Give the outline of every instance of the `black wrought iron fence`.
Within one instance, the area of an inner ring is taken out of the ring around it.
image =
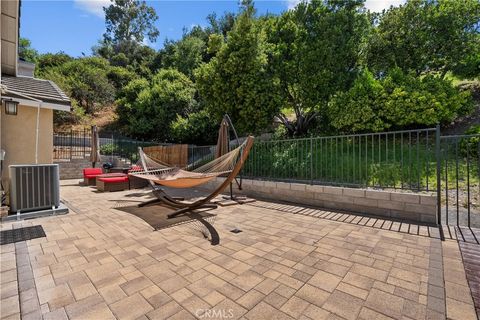
[[[159,145],[160,143],[152,141],[147,141],[134,139],[115,133],[103,132],[99,134],[100,150],[100,154],[111,158],[111,162],[115,157],[125,161],[128,164],[135,164],[139,159],[138,148]]]
[[[63,160],[70,161],[74,159],[89,159],[92,147],[92,138],[90,128],[83,130],[75,130],[55,132],[53,136],[53,148],[54,152],[53,156],[54,160]],[[158,145],[158,142],[148,141],[144,141],[123,136],[117,133],[101,132],[99,134],[100,154],[104,156],[112,162],[115,157],[132,165],[138,161],[138,147],[143,147],[147,146]]]
[[[83,130],[74,130],[54,132],[53,137],[53,160],[62,160],[83,159],[90,157],[91,145],[91,132],[88,128]]]
[[[480,227],[480,134],[473,135],[464,135],[442,136],[440,138],[439,162],[440,168],[439,177],[442,193],[440,194],[442,213],[441,215],[443,224],[450,224]]]
[[[188,145],[188,168],[192,170],[201,166],[211,161],[215,158],[216,146],[213,145],[209,146],[204,146]]]
[[[480,226],[480,134],[474,135],[441,136],[440,127],[434,128],[363,134],[262,141],[256,140],[241,174],[246,178],[328,185],[437,192],[439,204],[439,222],[466,225]],[[54,158],[61,159],[89,158],[91,142],[90,130],[61,132],[54,133]],[[137,148],[159,144],[151,141],[142,141],[121,136],[117,134],[104,132],[99,135],[101,155],[121,158],[132,164],[138,160]],[[194,169],[214,159],[216,146],[199,146],[189,145],[188,150],[188,168]]]
[[[247,177],[284,181],[295,181],[329,185],[405,189],[420,191],[436,190],[435,155],[435,136],[436,128],[428,129],[400,131],[366,134],[318,137],[285,140],[257,141],[252,150],[242,173]]]

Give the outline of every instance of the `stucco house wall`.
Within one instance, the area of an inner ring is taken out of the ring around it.
[[[4,183],[8,181],[8,166],[12,164],[30,164],[35,163],[36,127],[37,108],[23,105],[19,105],[17,115],[5,115],[5,108],[1,107],[1,139],[1,148],[6,151],[2,179]],[[39,164],[52,163],[53,151],[53,109],[40,108],[39,134],[38,161]],[[8,186],[4,185],[7,190]]]

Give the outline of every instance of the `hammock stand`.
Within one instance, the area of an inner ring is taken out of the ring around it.
[[[240,145],[239,138],[236,131],[231,119],[228,114],[225,114],[222,120],[218,138],[217,145],[216,156],[219,157],[226,153],[230,151],[230,129],[231,129],[235,137],[238,146]],[[233,195],[233,181],[229,184],[230,197],[224,196],[224,199],[228,199],[240,203],[246,199],[246,197],[242,196],[241,197]],[[242,173],[239,174],[240,181],[237,180],[237,177],[234,178],[239,190],[242,190]]]
[[[234,155],[239,152],[236,162],[232,169],[223,171],[206,173],[185,171],[179,168],[162,166],[157,162],[161,169],[150,169],[147,163],[147,157],[140,146],[139,150],[142,172],[133,172],[128,174],[136,177],[146,179],[152,187],[154,196],[157,198],[143,203],[139,205],[140,207],[159,202],[161,202],[170,207],[177,208],[177,210],[168,215],[168,219],[195,209],[214,208],[218,206],[210,201],[220,194],[229,185],[233,182],[241,170],[247,158],[254,141],[254,136],[249,136],[242,145],[201,167],[205,167],[214,166],[218,162],[228,162],[229,157]],[[226,178],[212,193],[205,197],[190,203],[182,201],[185,199],[170,196],[154,182],[167,186],[181,188],[188,188],[206,183],[216,177],[225,174],[229,174]],[[160,173],[158,178],[154,178],[155,172]],[[164,178],[166,174],[170,179]]]

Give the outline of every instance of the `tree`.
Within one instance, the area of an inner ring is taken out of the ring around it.
[[[79,106],[83,108],[87,114],[94,114],[100,107],[113,102],[115,91],[114,87],[107,78],[107,74],[109,67],[108,61],[104,59],[96,57],[89,57],[72,60],[60,65],[46,69],[42,73],[42,77],[53,81],[61,87],[71,98],[75,99]]]
[[[108,79],[114,86],[117,92],[121,91],[120,90],[134,79],[137,78],[137,74],[132,71],[131,71],[126,68],[117,66],[113,66],[113,67],[108,68],[107,75],[106,73]]]
[[[155,42],[159,34],[158,30],[154,25],[154,24],[158,17],[153,7],[147,6],[145,1],[133,0],[112,0],[112,4],[108,7],[104,7],[106,27],[106,31],[104,35],[104,41],[108,43],[135,42],[142,43],[146,35],[150,42]]]
[[[150,42],[155,42],[159,34],[158,30],[154,24],[158,17],[153,7],[147,6],[145,1],[133,0],[112,0],[112,4],[104,8],[105,14],[106,31],[103,36],[103,40],[92,48],[93,53],[108,60],[114,66],[125,67],[143,76],[149,76],[151,67],[155,57],[155,50],[143,44],[146,37]]]
[[[362,1],[319,1],[315,0],[309,3],[304,2],[299,4],[294,10],[287,11],[277,19],[266,20],[269,37],[268,41],[272,44],[272,60],[271,67],[279,80],[279,92],[282,98],[281,110],[293,110],[293,117],[280,111],[275,120],[287,128],[289,135],[297,136],[306,134],[314,120],[321,116],[325,116],[325,108],[330,98],[335,92],[346,90],[350,87],[356,77],[362,56],[362,49],[365,37],[370,26],[367,15],[361,11]]]
[[[108,60],[112,66],[117,66],[126,68],[142,76],[150,76],[152,67],[156,54],[155,50],[145,45],[131,41],[124,41],[117,43],[108,43],[104,41],[100,41],[97,45],[92,48],[93,54]]]
[[[38,51],[31,47],[31,42],[29,39],[25,38],[20,38],[19,41],[19,46],[18,50],[19,58],[24,60],[25,61],[35,63],[39,56]]]
[[[265,32],[254,18],[254,7],[246,4],[237,18],[232,31],[228,33],[226,44],[222,46],[216,56],[208,63],[201,66],[197,71],[195,75],[200,96],[204,101],[208,111],[214,116],[214,121],[219,121],[224,114],[228,112],[240,133],[251,133],[263,131],[272,123],[273,117],[278,111],[279,104],[277,92],[277,82],[268,71],[268,63],[267,46],[265,40]]]
[[[117,107],[116,112],[118,116],[118,121],[120,125],[126,128],[126,131],[129,131],[129,121],[132,114],[133,114],[136,103],[138,101],[138,97],[141,92],[148,89],[150,85],[149,81],[144,78],[138,78],[132,80],[126,85],[118,92],[117,97],[116,103]]]
[[[126,131],[132,135],[149,139],[154,138],[165,141],[171,140],[170,127],[171,122],[177,118],[177,115],[184,116],[193,111],[196,103],[194,99],[195,89],[194,85],[188,77],[175,69],[161,69],[148,83],[145,79],[135,80],[126,86],[125,91],[121,93],[121,98],[117,101],[122,111],[119,114],[121,122],[126,124]]]
[[[56,67],[73,60],[73,58],[67,54],[63,52],[59,52],[57,53],[49,53],[43,54],[39,56],[36,62],[36,71],[41,72],[49,68]]]
[[[174,68],[185,74],[191,78],[193,78],[193,71],[204,61],[204,57],[206,54],[206,43],[200,38],[192,36],[184,36],[182,39],[176,42],[170,41],[166,41],[164,47],[159,54],[161,55],[160,60],[161,60],[160,65],[164,68]]]
[[[178,115],[176,120],[171,123],[171,131],[173,140],[178,143],[189,143],[199,145],[215,144],[217,139],[218,125],[208,111],[204,109],[197,112],[193,112],[186,116],[182,116]]]
[[[397,66],[406,72],[413,70],[417,75],[433,72],[439,72],[443,78],[450,71],[457,69],[469,59],[473,53],[480,51],[480,24],[480,2],[476,0],[464,0],[460,1],[442,0],[433,1],[429,0],[410,0],[405,4],[398,7],[393,7],[380,16],[378,26],[370,40],[370,46],[368,62],[378,74]]]
[[[209,22],[209,26],[206,29],[208,35],[213,34],[219,34],[226,38],[229,31],[233,29],[236,18],[236,13],[226,12],[219,18],[217,17],[216,13],[212,13],[207,16],[207,21]]]

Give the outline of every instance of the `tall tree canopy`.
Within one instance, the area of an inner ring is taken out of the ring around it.
[[[365,7],[364,0],[304,0],[293,9],[277,14],[257,15],[251,0],[242,0],[239,12],[207,16],[207,27],[199,25],[184,29],[181,39],[165,41],[163,48],[157,51],[145,44],[146,40],[155,41],[159,31],[155,28],[156,12],[142,0],[112,0],[111,5],[105,8],[106,31],[104,37],[93,50],[95,57],[72,58],[62,53],[37,55],[28,41],[20,41],[20,54],[24,59],[37,62],[36,76],[54,80],[73,98],[74,110],[88,121],[100,108],[107,107],[116,99],[117,125],[132,135],[163,140],[196,143],[209,143],[215,140],[212,134],[224,113],[229,113],[241,134],[268,132],[277,121],[290,137],[315,133],[330,134],[345,132],[366,132],[430,126],[438,122],[449,123],[471,111],[471,97],[468,91],[477,86],[480,73],[480,2],[476,0],[407,0],[403,5],[390,8],[381,13],[371,13]]]
[[[472,56],[477,56],[480,51],[480,2],[476,0],[464,0],[460,1],[444,0],[433,1],[429,0],[410,0],[403,5],[392,8],[379,17],[378,26],[371,38],[369,58],[369,64],[378,72],[382,72],[390,68],[398,67],[405,71],[413,71],[418,75],[429,72],[439,72],[443,78],[450,71],[459,70],[462,64],[468,63]]]
[[[166,141],[171,139],[169,127],[172,122],[177,118],[177,115],[183,116],[192,111],[195,106],[194,93],[195,95],[195,87],[191,80],[185,75],[174,69],[163,69],[154,75],[151,81],[140,79],[134,80],[125,87],[117,104],[121,105],[119,112],[120,120],[127,125],[130,134],[137,137],[150,138],[154,138]]]
[[[160,60],[161,60],[160,65],[164,68],[175,68],[192,78],[194,70],[204,61],[204,57],[206,53],[206,43],[201,38],[194,36],[185,36],[179,41],[167,41],[163,50],[159,54],[161,55]]]
[[[107,76],[109,69],[108,61],[104,59],[96,57],[87,57],[85,58],[73,59],[61,64],[48,68],[43,69],[41,73],[41,77],[55,82],[73,98],[78,105],[83,108],[85,113],[93,115],[101,106],[114,102],[115,89]]]
[[[207,64],[202,65],[197,71],[196,76],[198,90],[208,109],[218,121],[224,113],[228,113],[236,124],[240,132],[245,133],[259,132],[269,126],[274,115],[280,106],[277,91],[277,83],[268,69],[268,50],[265,38],[265,33],[260,24],[254,18],[255,11],[252,5],[246,4],[237,18],[232,31],[228,33],[226,44],[222,46],[216,56]]]
[[[93,51],[95,55],[106,59],[110,62],[111,65],[121,67],[127,68],[131,71],[133,71],[142,76],[149,76],[151,72],[151,67],[156,55],[155,50],[145,45],[129,41],[130,42],[125,41],[113,44],[101,41],[98,45],[93,47]]]
[[[133,0],[112,0],[112,4],[108,7],[104,7],[106,30],[101,41],[97,45],[92,48],[93,54],[108,60],[114,66],[123,67],[135,72],[142,76],[146,76],[150,75],[153,62],[156,54],[155,50],[144,44],[146,38],[151,42],[155,42],[159,34],[158,30],[154,25],[158,17],[153,7],[147,6],[145,1]]]
[[[112,4],[109,6],[104,8],[105,13],[106,29],[104,36],[104,40],[107,42],[117,43],[126,41],[127,42],[133,41],[141,44],[146,36],[150,42],[155,42],[159,34],[158,30],[154,24],[158,17],[153,7],[147,6],[146,1],[132,0],[112,0]]]
[[[356,77],[363,50],[365,37],[369,27],[368,16],[361,10],[363,1],[324,1],[314,0],[309,3],[305,2],[301,3],[293,10],[287,12],[280,16],[268,32],[269,40],[273,47],[273,60],[271,64],[273,71],[280,81],[280,93],[282,97],[282,109],[294,110],[294,119],[282,113],[277,116],[277,120],[287,128],[291,135],[300,135],[305,134],[311,123],[315,118],[322,113],[331,95],[340,90],[347,90]]]
[[[23,61],[32,62],[36,62],[39,56],[38,51],[31,47],[31,42],[29,39],[25,38],[20,38],[19,41],[19,45],[18,50],[19,58],[25,60]]]

